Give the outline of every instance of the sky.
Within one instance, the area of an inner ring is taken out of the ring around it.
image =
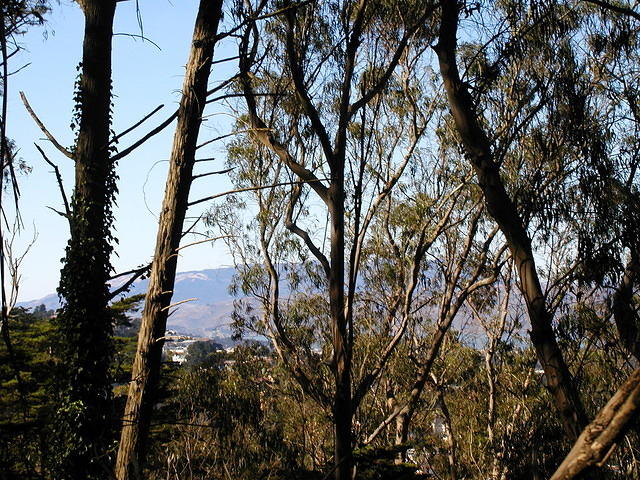
[[[45,26],[32,28],[20,41],[24,50],[11,61],[10,70],[22,69],[10,77],[9,84],[7,125],[8,135],[18,145],[20,157],[32,168],[31,173],[19,177],[21,193],[20,205],[24,228],[14,242],[14,255],[21,255],[33,240],[20,268],[19,302],[36,299],[55,292],[69,231],[65,219],[47,207],[63,210],[61,197],[52,168],[46,164],[34,146],[34,142],[41,146],[51,160],[59,166],[68,198],[73,190],[73,163],[50,144],[27,113],[18,94],[23,90],[33,109],[62,145],[71,146],[75,137],[70,125],[72,117],[74,84],[82,52],[83,16],[78,6],[67,0],[55,3]],[[141,34],[136,13],[136,1],[118,2],[115,20],[113,46],[113,93],[114,113],[113,130],[118,133],[134,124],[161,103],[166,106],[142,126],[122,139],[119,148],[124,148],[168,117],[177,107],[198,2],[194,0],[142,0],[138,2],[144,34],[151,42],[134,37]],[[151,261],[155,242],[158,212],[161,204],[175,123],[120,162],[116,170],[119,176],[115,227],[118,240],[112,262],[117,272],[131,269]],[[233,262],[221,241],[185,248],[179,260],[178,271],[187,271],[229,265]],[[224,104],[208,105],[200,135],[200,142],[228,133],[233,119],[232,110]],[[231,187],[227,177],[215,175],[196,180],[192,189],[191,200],[226,191]],[[223,169],[224,145],[219,143],[199,150],[199,158],[216,157],[215,161],[200,164],[196,173]],[[234,61],[214,65],[210,86],[233,74]],[[230,44],[217,48],[215,60],[232,56],[235,48]],[[212,204],[207,203],[189,210],[188,216],[197,216]],[[194,237],[184,243],[204,238]]]

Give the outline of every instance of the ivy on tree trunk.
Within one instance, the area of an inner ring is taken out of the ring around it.
[[[79,2],[85,17],[85,27],[81,71],[76,91],[78,132],[74,150],[75,170],[75,187],[69,221],[71,234],[67,247],[58,292],[63,301],[63,307],[55,322],[59,332],[57,357],[60,363],[58,397],[59,406],[56,418],[57,464],[56,478],[103,478],[108,459],[107,450],[111,440],[112,410],[111,380],[109,370],[113,351],[111,318],[107,310],[109,294],[107,283],[111,268],[110,256],[114,239],[112,233],[113,216],[112,207],[117,188],[114,164],[111,160],[109,144],[111,113],[111,53],[112,30],[116,0],[86,0]]]

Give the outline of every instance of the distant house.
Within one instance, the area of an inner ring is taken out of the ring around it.
[[[173,330],[167,330],[164,338],[165,342],[163,348],[163,358],[167,361],[175,362],[180,364],[185,363],[188,346],[203,339],[193,337],[188,335],[180,334]]]

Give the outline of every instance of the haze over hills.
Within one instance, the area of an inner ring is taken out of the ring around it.
[[[172,303],[191,300],[174,308],[168,319],[167,328],[182,333],[202,337],[229,338],[232,333],[229,325],[234,307],[234,301],[240,299],[229,294],[229,287],[236,271],[234,267],[224,267],[220,268],[177,273]],[[459,329],[464,328],[469,342],[474,343],[473,336],[482,336],[478,326],[477,327],[463,308],[454,322],[454,328]],[[47,309],[58,309],[60,304],[57,294],[51,294],[42,298],[17,304],[26,308],[34,308],[43,303]],[[136,281],[127,295],[144,294],[148,286],[148,279]],[[515,297],[511,307],[514,311],[523,308]],[[281,293],[283,297],[288,295],[290,289],[285,285],[281,285]],[[127,279],[119,279],[118,283],[114,283],[113,289],[123,284]],[[525,333],[528,324],[525,320],[521,333]],[[426,312],[434,307],[426,306],[425,315],[430,315]],[[430,316],[435,317],[435,310]],[[140,312],[135,316],[141,316]]]
[[[228,288],[235,273],[235,269],[231,267],[177,273],[172,303],[176,303],[184,300],[195,299],[177,306],[168,319],[167,328],[181,332],[205,336],[230,336],[229,323],[235,297],[229,294]],[[43,303],[47,309],[58,309],[60,305],[58,296],[54,293],[41,298],[18,304],[23,307],[31,309]],[[149,280],[145,279],[134,283],[128,295],[142,294],[146,292]],[[114,284],[113,288],[127,281],[123,280],[118,284]]]

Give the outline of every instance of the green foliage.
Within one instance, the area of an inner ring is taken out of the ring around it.
[[[398,461],[399,456],[405,453],[411,446],[409,445],[399,445],[395,446],[378,448],[370,447],[355,449],[353,453],[357,471],[356,479],[361,480],[416,480],[430,478],[427,474],[418,473],[418,467],[414,464]]]
[[[132,327],[131,318],[131,314],[140,311],[141,305],[145,298],[145,294],[138,294],[123,298],[113,303],[109,306],[114,327]]]
[[[174,383],[169,387],[173,393],[166,412],[169,416],[174,415],[175,426],[171,426],[172,420],[167,419],[167,425],[161,431],[162,444],[156,444],[158,464],[150,466],[149,478],[164,478],[164,472],[167,467],[169,472],[191,472],[192,478],[214,478],[227,472],[237,479],[260,478],[270,472],[289,472],[296,472],[296,452],[289,451],[287,439],[283,438],[284,412],[278,412],[278,406],[274,401],[274,380],[270,375],[272,360],[262,348],[254,343],[236,347],[233,353],[216,352],[210,354],[206,364],[197,367],[189,366],[180,369]]]
[[[48,390],[52,380],[53,359],[51,355],[51,337],[53,329],[48,317],[54,313],[38,306],[33,314],[17,307],[10,319],[12,344],[19,373],[20,381],[15,377],[14,364],[7,351],[4,342],[0,345],[0,471],[5,472],[7,478],[35,478],[36,472],[45,470],[48,466],[46,451],[49,447],[47,442],[48,432],[47,424],[54,407]]]
[[[211,340],[206,341],[198,341],[189,345],[187,349],[185,365],[192,368],[203,366],[204,367],[212,367],[216,365],[217,361],[217,357],[216,352],[223,350],[222,345]]]

